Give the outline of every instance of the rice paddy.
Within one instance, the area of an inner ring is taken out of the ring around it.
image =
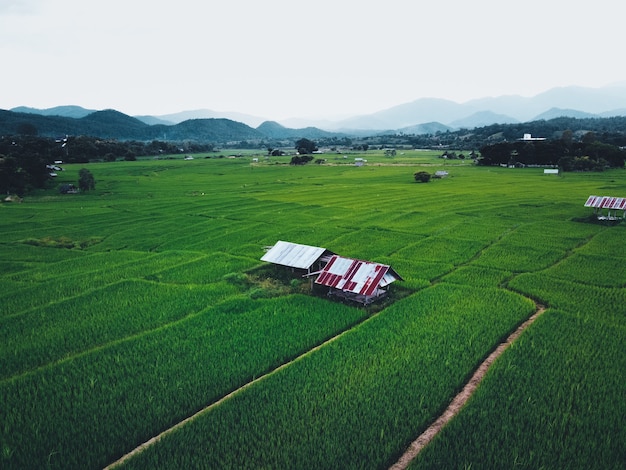
[[[622,468],[626,453],[625,356],[622,346],[626,337],[625,225],[608,226],[592,222],[583,202],[609,185],[614,194],[626,193],[624,170],[546,176],[541,169],[478,168],[469,162],[446,162],[425,151],[407,151],[395,160],[368,150],[366,166],[359,167],[331,156],[324,165],[287,166],[288,158],[202,158],[89,164],[97,190],[77,195],[61,195],[53,189],[28,195],[21,204],[0,205],[0,468],[103,468],[196,413],[202,413],[119,465],[128,468],[388,468],[448,404],[484,358],[542,303],[548,310],[496,362],[466,407],[412,463],[412,468]],[[389,264],[406,280],[392,285],[389,302],[376,311],[340,303],[308,290],[308,280],[283,281],[284,271],[274,273],[260,260],[265,248],[278,240],[320,246],[346,256]],[[414,183],[414,171],[445,169],[450,176],[424,184]],[[58,182],[75,182],[81,165],[67,165]]]

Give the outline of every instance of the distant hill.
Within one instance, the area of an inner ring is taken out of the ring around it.
[[[188,140],[193,140],[201,142],[218,142],[222,143],[235,142],[246,140],[262,140],[265,136],[256,130],[242,123],[226,119],[191,119],[172,126],[161,126],[163,125],[152,126],[152,130],[159,132],[163,131],[164,140],[173,140],[177,141]]]
[[[498,114],[491,111],[479,111],[461,119],[456,120],[450,123],[450,127],[458,129],[462,128],[471,129],[478,127],[481,127],[496,123],[503,124],[519,123],[519,120],[503,114]]]
[[[314,127],[310,127],[298,129],[293,129],[285,127],[274,121],[266,121],[256,128],[258,132],[269,138],[278,140],[287,139],[297,139],[306,138],[311,140],[337,136],[339,134],[327,131],[324,131]]]
[[[569,117],[578,119],[599,117],[598,115],[572,109],[563,109],[554,107],[545,112],[540,114],[533,119],[534,121],[539,120],[549,120],[561,117]]]
[[[428,123],[420,124],[399,129],[398,132],[403,134],[412,135],[437,134],[435,133],[439,132],[445,132],[455,130],[450,127],[437,122]]]
[[[174,125],[150,125],[138,119],[114,110],[97,111],[77,119],[55,115],[46,116],[39,114],[17,112],[0,110],[0,135],[11,135],[27,133],[32,133],[47,137],[58,137],[64,135],[81,135],[122,140],[136,140],[141,141],[160,140],[179,141],[186,140],[219,143],[247,140],[261,140],[267,137],[256,130],[242,123],[224,119],[202,119],[190,120]]]
[[[122,140],[130,140],[135,139],[139,140],[138,137],[150,135],[150,126],[137,119],[114,110],[104,110],[95,112],[75,121],[81,130],[81,134],[106,138],[114,138]]]
[[[452,128],[465,127],[471,128],[476,126],[500,123],[528,122],[554,108],[575,110],[597,116],[617,116],[626,115],[626,83],[600,88],[569,87],[555,88],[532,97],[509,95],[471,100],[464,103],[457,103],[446,99],[423,98],[374,113],[356,116],[329,124],[323,128],[328,130],[347,129],[371,130],[380,129],[401,129],[427,122],[439,122]]]
[[[626,108],[623,108],[619,109],[615,109],[608,111],[600,113],[599,114],[600,117],[609,117],[622,116],[626,116]]]
[[[166,119],[161,119],[154,116],[144,115],[146,116],[137,115],[139,116],[133,116],[137,119],[149,125],[172,125],[176,124],[175,122],[164,120]]]
[[[71,105],[59,106],[51,108],[43,109],[34,108],[23,106],[12,108],[11,111],[24,113],[37,114],[45,116],[57,116],[74,118],[78,119],[86,116],[96,111],[83,108],[83,107]]]
[[[532,97],[509,95],[476,99],[461,103],[435,98],[423,98],[370,114],[356,116],[335,121],[294,118],[287,121],[290,125],[239,113],[214,111],[207,109],[190,110],[168,115],[131,117],[118,112],[101,115],[78,106],[61,106],[44,110],[25,107],[15,108],[11,111],[3,111],[0,117],[0,132],[4,134],[33,129],[41,135],[85,135],[96,133],[102,137],[145,140],[154,139],[219,139],[236,140],[309,138],[314,140],[329,137],[364,137],[397,133],[421,135],[502,124],[526,123],[563,117],[588,118],[602,118],[626,116],[626,83],[600,88],[569,87],[555,88]],[[199,121],[177,128],[177,126],[188,121]]]
[[[424,98],[381,111],[368,115],[358,116],[336,122],[332,129],[399,129],[427,122],[440,122],[444,124],[466,116],[470,113],[464,106],[449,100],[429,98]],[[480,109],[472,109],[472,112],[476,112]]]
[[[154,117],[158,119],[176,124],[187,120],[196,119],[208,119],[223,118],[244,123],[251,127],[257,127],[267,119],[242,113],[232,112],[221,112],[208,109],[198,109],[196,110],[188,110],[177,113],[155,116]]]

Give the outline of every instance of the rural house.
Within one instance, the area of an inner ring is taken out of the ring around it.
[[[387,295],[387,287],[396,280],[403,280],[401,276],[389,266],[377,263],[342,257],[324,248],[298,244],[282,241],[278,241],[274,246],[270,248],[260,260],[298,270],[306,271],[305,277],[317,276],[315,284],[329,287],[328,295],[348,299],[367,305]],[[313,265],[317,266],[317,271],[312,271]]]
[[[386,288],[393,282],[403,278],[389,266],[381,264],[333,255],[329,261],[319,273],[312,274],[319,274],[314,283],[329,287],[329,294],[355,301],[367,305],[386,296],[387,292]]]
[[[311,274],[311,270],[316,264],[315,269],[321,269],[329,260],[333,253],[324,248],[305,245],[282,241],[278,241],[275,245],[270,248],[260,260],[287,267],[293,270],[304,270],[307,274]]]

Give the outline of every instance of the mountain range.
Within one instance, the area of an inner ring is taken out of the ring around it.
[[[224,126],[225,119],[240,123],[250,130],[239,129],[230,136],[235,140],[240,139],[269,138],[282,139],[307,137],[313,139],[335,135],[372,135],[383,133],[423,134],[475,128],[495,124],[509,124],[565,117],[584,118],[626,116],[626,82],[599,88],[571,87],[554,88],[532,97],[509,95],[476,99],[462,103],[436,98],[423,98],[366,115],[360,115],[337,121],[315,121],[299,118],[288,119],[281,122],[270,121],[262,117],[233,112],[220,112],[207,109],[190,110],[172,114],[153,116],[127,116],[112,110],[101,111],[85,109],[79,106],[62,106],[46,109],[40,109],[24,107],[12,108],[10,112],[78,120],[92,127],[103,126],[114,114],[118,125],[125,120],[125,125],[134,130],[125,138],[135,138],[139,135],[145,135],[148,139],[163,136],[167,138],[189,138],[195,131],[203,138],[211,138],[215,132],[208,130],[208,124]]]

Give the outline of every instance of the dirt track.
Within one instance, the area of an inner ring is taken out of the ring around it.
[[[460,410],[470,397],[484,377],[491,364],[501,355],[512,342],[516,340],[527,327],[531,324],[545,311],[545,307],[537,304],[537,309],[533,315],[523,323],[483,361],[463,389],[453,400],[441,416],[432,424],[411,444],[407,450],[389,470],[404,470],[417,455]],[[347,332],[343,332],[312,349],[303,355],[280,366],[267,374],[257,378],[225,396],[193,415],[145,442],[116,461],[107,466],[103,470],[112,470],[157,442],[167,435],[178,429],[202,414],[218,406],[226,400],[256,383],[263,380],[317,350],[342,336]]]
[[[432,441],[432,440],[451,419],[458,414],[461,409],[472,395],[494,361],[506,350],[508,346],[520,336],[522,332],[536,320],[545,310],[545,306],[537,305],[537,310],[531,317],[522,324],[503,342],[492,352],[478,368],[463,389],[452,401],[443,414],[424,431],[409,447],[396,464],[389,468],[392,470],[405,470],[413,459],[415,459],[421,450]]]

